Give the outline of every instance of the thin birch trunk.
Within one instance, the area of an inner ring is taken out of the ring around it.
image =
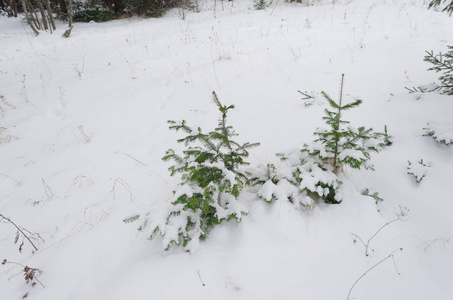
[[[44,7],[41,0],[39,0],[37,1],[38,5],[38,8],[40,12],[42,20],[42,23],[45,31],[46,29],[46,32],[49,28],[46,15],[44,9]]]
[[[36,35],[39,35],[39,31],[36,28],[31,20],[31,18],[27,10],[27,6],[25,0],[22,0],[22,3],[26,18],[29,25],[33,31]]]
[[[12,0],[11,3],[12,1],[12,5],[13,15],[15,17],[17,17],[17,5],[16,0]]]
[[[68,8],[69,18],[69,22],[68,26],[71,28],[73,27],[72,22],[73,24],[73,11],[72,0],[68,0]]]
[[[46,2],[47,10],[50,22],[53,30],[56,30],[56,27],[53,15],[53,12],[50,5],[50,1],[48,0],[46,0]]]
[[[39,20],[38,15],[37,15],[34,7],[30,0],[25,0],[26,5],[28,5],[30,17],[31,21],[34,23],[35,27],[37,30],[41,30],[42,28],[41,24]]]

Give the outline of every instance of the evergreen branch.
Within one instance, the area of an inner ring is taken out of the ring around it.
[[[244,149],[253,148],[260,146],[260,143],[252,143],[246,142],[246,143],[242,145],[243,150]]]
[[[314,97],[310,95],[306,92],[305,93],[300,91],[299,89],[298,92],[303,96],[305,96],[300,99],[305,100],[313,99]]]
[[[321,93],[323,96],[333,108],[337,109],[339,108],[336,102],[327,94],[323,91]]]
[[[212,99],[214,102],[219,108],[219,109],[222,108],[222,104],[221,104],[215,91],[213,91],[212,94]]]
[[[431,49],[431,52],[425,51],[429,55],[424,57],[426,58],[423,60],[431,63],[435,65],[435,66],[428,69],[429,70],[433,70],[437,72],[439,72],[444,69],[449,70],[451,71],[453,67],[451,63],[452,62],[446,61],[444,60],[441,51],[438,55],[434,55],[434,53]]]
[[[343,110],[345,110],[359,106],[363,101],[359,99],[357,99],[357,100],[353,102],[343,106],[342,109]]]
[[[169,129],[177,131],[182,130],[187,133],[191,133],[192,131],[192,129],[186,125],[186,121],[184,119],[182,122],[178,122],[170,120],[169,120],[166,122],[170,124],[174,124],[176,125],[169,126]]]
[[[446,12],[451,16],[453,12],[453,1],[450,0],[451,2],[445,6],[442,10],[444,12]],[[444,3],[448,0],[432,0],[429,4],[428,9],[431,9],[429,8],[440,6],[442,2]]]

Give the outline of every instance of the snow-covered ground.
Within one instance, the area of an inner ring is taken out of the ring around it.
[[[25,283],[21,266],[11,263],[0,265],[0,299],[19,299],[28,292],[28,299],[301,299],[330,300],[347,298],[353,284],[364,274],[351,291],[350,299],[453,299],[453,183],[453,148],[423,135],[428,123],[441,123],[446,128],[453,128],[453,97],[434,94],[409,94],[405,88],[435,82],[439,74],[426,71],[425,50],[444,51],[453,43],[453,18],[437,10],[427,10],[427,0],[382,0],[316,1],[310,6],[280,2],[262,11],[253,10],[253,2],[240,0],[232,2],[201,2],[199,13],[187,13],[184,20],[176,9],[160,19],[128,19],[104,23],[76,24],[69,39],[61,38],[63,23],[54,34],[42,33],[36,38],[20,20],[0,17],[0,164],[0,213],[18,225],[40,236],[35,253],[26,239],[20,254],[21,236],[15,245],[16,228],[4,219],[0,224],[0,258],[41,270],[40,283],[33,287]],[[292,150],[313,139],[313,131],[322,124],[323,111],[327,106],[318,93],[324,91],[337,98],[341,74],[345,72],[345,94],[363,99],[363,105],[344,114],[356,126],[364,125],[383,132],[385,124],[395,143],[372,157],[376,172],[347,170],[342,184],[343,203],[336,205],[319,204],[309,211],[297,210],[293,204],[282,201],[268,204],[256,197],[256,189],[244,190],[239,199],[250,213],[239,223],[225,223],[213,230],[198,252],[189,254],[178,248],[165,252],[159,239],[150,241],[136,230],[138,223],[124,224],[123,219],[137,213],[159,214],[179,180],[168,173],[169,164],[160,160],[168,148],[183,149],[175,142],[182,135],[168,130],[166,120],[182,120],[210,131],[217,123],[217,109],[209,97],[214,89],[223,104],[235,104],[229,120],[239,134],[239,141],[261,142],[261,147],[251,150],[251,165],[278,164],[277,152]],[[429,166],[420,184],[408,173],[408,160],[414,165],[422,159]],[[319,96],[313,106],[305,107],[298,90]],[[368,187],[385,200],[379,204],[359,192]],[[369,257],[356,235],[366,243],[383,225],[398,217],[402,218],[387,225],[369,242]]]

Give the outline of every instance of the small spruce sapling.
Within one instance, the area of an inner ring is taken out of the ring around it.
[[[173,244],[183,246],[186,251],[193,252],[198,248],[199,242],[205,240],[214,226],[226,221],[233,220],[240,221],[242,216],[246,214],[246,209],[236,200],[240,192],[251,180],[249,174],[243,171],[242,167],[249,164],[244,159],[248,158],[250,148],[257,147],[260,143],[248,143],[240,144],[233,139],[237,135],[232,126],[227,125],[227,116],[229,111],[234,109],[234,105],[226,106],[221,104],[215,92],[211,95],[221,114],[217,129],[208,133],[203,133],[201,128],[194,129],[188,126],[185,120],[181,122],[168,121],[170,129],[184,132],[188,135],[176,142],[184,144],[187,148],[183,151],[183,155],[178,155],[173,149],[169,149],[163,159],[165,161],[173,160],[176,164],[170,167],[171,176],[181,173],[181,182],[179,186],[173,193],[172,208],[164,224],[155,224],[150,226],[152,231],[151,239],[159,234],[163,237],[164,248],[168,250]],[[137,220],[140,216],[134,216],[125,220],[125,222],[131,222]],[[138,228],[142,230],[150,224],[145,220],[143,225]]]
[[[266,8],[267,6],[268,8],[268,2],[267,4],[266,0],[255,0],[254,2],[254,6],[256,10],[262,10]]]
[[[391,137],[387,133],[387,129],[382,133],[374,132],[372,128],[345,126],[349,122],[342,119],[342,112],[360,105],[363,100],[357,100],[344,104],[343,99],[344,73],[341,80],[339,101],[335,102],[331,97],[324,92],[322,94],[329,104],[330,109],[325,109],[325,114],[323,118],[328,126],[327,128],[319,128],[313,133],[317,137],[312,144],[305,144],[299,153],[283,154],[277,154],[288,164],[288,168],[280,172],[276,180],[266,182],[259,192],[259,196],[270,202],[276,199],[287,197],[291,202],[299,203],[303,206],[311,206],[316,200],[321,198],[327,203],[337,204],[342,201],[342,197],[338,192],[338,188],[342,183],[337,176],[346,166],[355,169],[374,169],[369,162],[372,152],[378,152],[384,147],[391,144]]]
[[[358,99],[347,104],[343,104],[344,73],[341,80],[340,93],[338,104],[331,97],[324,92],[322,94],[332,109],[325,109],[325,115],[323,118],[329,127],[327,128],[319,128],[315,131],[314,135],[318,137],[312,145],[306,145],[302,151],[308,152],[311,156],[315,156],[325,163],[331,165],[335,174],[339,172],[340,168],[346,165],[355,169],[373,169],[373,166],[368,162],[371,157],[371,152],[378,152],[388,144],[391,144],[391,137],[386,133],[374,132],[372,128],[367,128],[363,127],[356,128],[352,126],[342,126],[350,123],[342,119],[342,112],[359,106],[363,101]]]

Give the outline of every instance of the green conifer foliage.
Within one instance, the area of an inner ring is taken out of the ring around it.
[[[256,10],[261,10],[265,9],[268,5],[265,0],[255,0],[254,2],[254,6]]]
[[[313,134],[318,137],[315,141],[313,145],[306,145],[302,151],[306,151],[312,156],[316,156],[322,161],[332,165],[334,173],[338,173],[339,169],[346,165],[355,169],[374,169],[368,162],[371,157],[371,152],[378,152],[390,142],[390,138],[387,134],[383,133],[374,132],[372,128],[345,126],[350,123],[342,119],[342,112],[359,106],[363,100],[357,100],[343,105],[343,97],[344,73],[341,79],[340,94],[338,103],[334,101],[331,97],[324,92],[321,93],[330,106],[330,110],[326,108],[324,119],[329,128],[318,128]]]
[[[287,199],[291,202],[299,204],[305,207],[311,207],[317,199],[323,199],[325,203],[338,204],[343,200],[338,190],[342,183],[337,176],[347,167],[355,169],[374,169],[369,162],[372,152],[379,152],[381,148],[391,144],[390,137],[387,132],[383,133],[374,132],[372,128],[358,127],[349,126],[349,122],[343,119],[342,113],[347,110],[358,107],[363,101],[358,99],[344,105],[343,93],[344,79],[344,73],[341,79],[340,94],[338,102],[334,101],[331,97],[324,92],[321,93],[329,105],[323,118],[327,126],[326,128],[319,128],[313,133],[317,138],[310,144],[305,144],[297,153],[293,152],[286,154],[277,154],[287,165],[282,169],[269,176],[258,193],[260,197],[269,202],[279,199]]]
[[[436,55],[432,51],[428,52],[424,59],[424,60],[434,65],[427,70],[438,72],[442,72],[442,76],[439,79],[441,83],[435,90],[443,94],[449,95],[453,95],[453,46],[448,46],[449,51],[445,53],[440,53]],[[452,10],[453,12],[453,5]]]
[[[181,131],[187,134],[184,138],[178,140],[177,143],[183,143],[186,147],[182,155],[177,154],[173,149],[169,149],[163,159],[165,161],[172,161],[176,163],[169,168],[172,177],[177,174],[181,174],[181,184],[173,191],[172,207],[164,224],[153,223],[149,225],[147,219],[138,230],[142,230],[146,227],[151,227],[151,239],[160,234],[163,238],[164,248],[168,250],[173,245],[183,246],[187,252],[195,251],[199,247],[199,242],[205,240],[214,226],[226,221],[233,220],[240,221],[242,216],[246,214],[246,209],[238,203],[237,198],[243,187],[251,182],[249,174],[243,171],[243,167],[250,164],[244,160],[249,156],[248,149],[259,146],[259,143],[247,143],[241,144],[232,139],[238,135],[232,127],[226,123],[228,114],[235,107],[222,105],[214,91],[212,97],[220,113],[218,125],[212,132],[204,133],[201,128],[194,129],[188,126],[185,120],[180,122],[168,121],[170,130]],[[128,222],[136,220],[136,216],[124,220]]]
[[[453,12],[453,0],[432,0],[429,4],[428,8],[430,8],[434,7],[441,6],[442,3],[448,3],[448,4],[444,7],[443,7],[442,11],[446,12],[451,16]],[[451,2],[449,3],[447,2]]]

